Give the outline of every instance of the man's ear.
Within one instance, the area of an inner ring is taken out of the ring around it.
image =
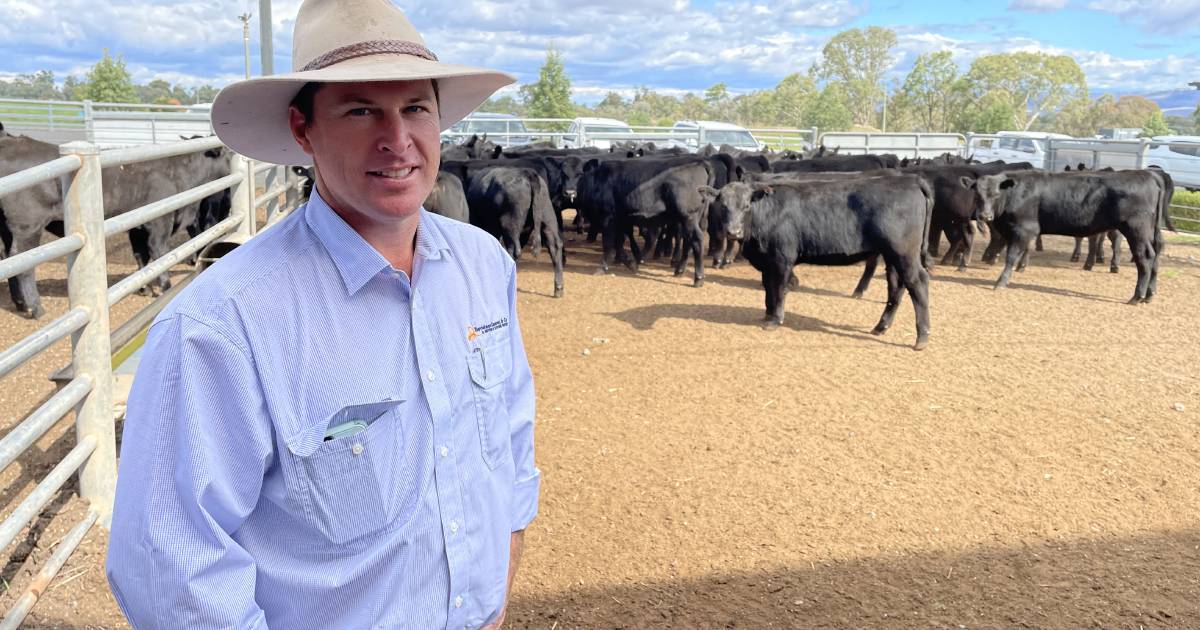
[[[305,153],[309,155],[313,154],[311,143],[307,137],[307,133],[309,128],[308,122],[303,114],[296,106],[290,106],[288,111],[289,121],[289,127],[293,137]]]

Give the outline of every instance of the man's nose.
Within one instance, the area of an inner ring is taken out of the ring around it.
[[[379,150],[399,155],[405,152],[411,144],[411,131],[408,123],[400,112],[393,112],[381,118],[378,142]]]

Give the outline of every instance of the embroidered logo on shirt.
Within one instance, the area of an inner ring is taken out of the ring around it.
[[[481,326],[469,326],[467,336],[468,341],[473,341],[480,336],[487,334],[506,327],[510,324],[506,317],[491,323]]]

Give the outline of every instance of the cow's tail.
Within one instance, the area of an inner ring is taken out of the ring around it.
[[[934,202],[934,194],[932,189],[928,182],[922,177],[917,177],[917,181],[925,200],[924,218],[921,248],[921,264],[928,272],[932,272],[933,266],[928,252],[929,240]]]
[[[1163,195],[1160,201],[1160,206],[1159,211],[1167,229],[1173,232],[1177,231],[1170,214],[1170,205],[1173,199],[1174,193],[1174,186],[1173,179],[1170,174],[1164,171],[1156,169],[1155,171],[1158,175],[1162,183]]]

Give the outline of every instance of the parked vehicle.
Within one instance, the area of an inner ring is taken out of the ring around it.
[[[590,117],[581,117],[573,120],[563,138],[563,145],[568,148],[578,148],[588,146],[604,149],[609,149],[613,142],[619,142],[620,138],[613,135],[628,134],[633,134],[633,129],[626,123],[615,119]]]
[[[488,140],[502,147],[509,147],[525,145],[531,143],[533,139],[523,121],[510,114],[478,112],[455,124],[448,130],[442,133],[442,140],[458,143],[462,143],[473,135],[486,136]]]
[[[1069,135],[1054,133],[1011,131],[999,131],[996,138],[978,138],[968,150],[974,159],[984,162],[1000,160],[1006,163],[1019,162],[1029,162],[1040,168],[1045,162],[1048,139],[1072,139]]]
[[[697,138],[683,141],[687,149],[693,152],[708,144],[718,147],[728,145],[736,149],[748,151],[760,151],[765,145],[757,140],[747,129],[734,124],[712,121],[690,120],[676,121],[672,131],[694,132]]]
[[[1145,164],[1146,168],[1159,168],[1171,175],[1177,187],[1183,187],[1189,190],[1200,190],[1200,136],[1163,135],[1150,138],[1152,142],[1147,150]]]

